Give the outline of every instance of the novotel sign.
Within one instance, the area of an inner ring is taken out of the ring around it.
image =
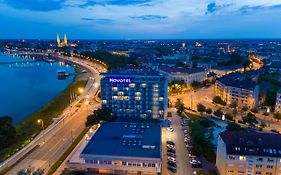
[[[109,78],[109,82],[114,83],[131,83],[131,79],[129,78]]]

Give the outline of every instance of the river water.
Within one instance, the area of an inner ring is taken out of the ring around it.
[[[19,124],[22,121],[28,116],[39,109],[46,104],[66,88],[72,81],[74,77],[75,72],[74,68],[69,66],[58,63],[48,63],[41,61],[36,61],[29,59],[18,58],[0,53],[0,116],[11,116],[15,125]],[[65,70],[73,74],[65,80],[57,80],[57,70]]]

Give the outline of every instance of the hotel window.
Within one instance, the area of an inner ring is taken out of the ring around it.
[[[142,83],[141,85],[143,89],[144,88],[146,87],[146,83]]]
[[[234,172],[234,170],[228,170],[228,173],[233,174]]]
[[[268,158],[267,162],[268,161],[269,162],[273,162],[275,160],[272,158]]]
[[[119,89],[116,87],[112,87],[112,88],[113,91],[117,91]]]
[[[130,89],[127,87],[125,87],[124,90],[127,91]]]
[[[273,175],[272,172],[266,172],[266,175]]]
[[[141,93],[140,92],[136,92],[135,95],[137,96],[141,96]]]
[[[262,165],[261,164],[257,164],[256,167],[257,169],[261,169],[262,167]]]
[[[119,93],[118,91],[118,95],[121,96],[124,94],[121,90]]]
[[[130,83],[129,86],[129,87],[134,88],[135,86],[135,84],[134,83]]]
[[[239,170],[238,173],[239,174],[244,174],[244,171]]]
[[[106,100],[102,100],[102,103],[105,104],[108,102]]]
[[[261,175],[263,174],[259,171],[255,172],[256,175]]]
[[[124,100],[129,100],[129,96],[124,96]]]
[[[160,101],[164,101],[164,97],[160,97],[159,100]]]
[[[273,169],[273,165],[267,165],[267,169]]]
[[[242,161],[246,161],[246,157],[244,156],[239,156],[239,160]]]
[[[229,160],[235,160],[235,156],[229,156]]]
[[[162,111],[161,109],[159,112],[160,115],[163,115],[164,113],[163,109]]]
[[[263,160],[263,158],[257,158],[257,162],[262,162]]]
[[[138,101],[140,101],[141,98],[140,97],[136,97],[134,98]]]
[[[113,100],[117,100],[119,98],[117,96],[113,96],[112,98]]]

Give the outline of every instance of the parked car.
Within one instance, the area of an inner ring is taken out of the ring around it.
[[[175,162],[169,161],[168,160],[167,164],[172,167],[175,167],[176,169],[177,165]]]
[[[176,144],[172,141],[166,141],[167,144],[171,145],[175,145]]]
[[[168,159],[167,157],[168,161],[176,162],[176,158],[172,157],[168,157]]]
[[[176,173],[176,168],[171,166],[168,166],[168,170],[169,170],[174,173]]]
[[[167,152],[167,156],[176,158],[176,154],[169,152]]]
[[[176,153],[175,149],[167,149],[167,152],[174,153],[175,154]]]
[[[175,131],[174,130],[172,127],[168,127],[167,130],[171,132]]]

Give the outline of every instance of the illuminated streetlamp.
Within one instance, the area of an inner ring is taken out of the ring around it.
[[[84,91],[84,89],[80,87],[79,86],[78,91],[81,95]]]
[[[43,141],[43,145],[45,142],[45,138],[44,125],[44,121],[42,119],[38,119],[37,122],[39,124],[41,124],[42,128],[42,129],[43,135],[42,133]]]

